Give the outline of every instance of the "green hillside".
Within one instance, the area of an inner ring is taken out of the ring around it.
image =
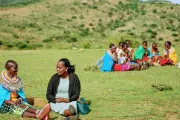
[[[47,0],[43,0],[43,1],[19,7],[15,6],[11,6],[7,7],[3,6],[0,10],[0,43],[1,49],[34,49],[43,47],[48,48],[70,48],[74,47],[81,48],[106,48],[109,43],[112,42],[117,43],[124,40],[129,39],[133,41],[133,47],[137,46],[143,40],[148,40],[149,42],[156,41],[162,45],[163,41],[169,40],[173,42],[175,46],[180,46],[180,5],[175,5],[168,3],[158,3],[154,4],[150,3],[142,3],[137,0],[68,0],[53,0],[49,1]]]
[[[0,5],[1,7],[12,6],[26,5],[27,5],[31,3],[34,3],[39,1],[41,0],[0,0]]]

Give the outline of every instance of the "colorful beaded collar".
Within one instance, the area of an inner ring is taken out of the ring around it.
[[[1,75],[0,78],[0,83],[3,87],[12,92],[15,92],[21,89],[23,86],[21,79],[17,76],[17,77],[10,78],[7,73],[8,72],[4,70]]]

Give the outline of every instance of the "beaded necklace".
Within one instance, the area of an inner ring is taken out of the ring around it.
[[[3,72],[2,70],[2,73],[0,77],[0,84],[5,88],[12,92],[14,92],[20,90],[23,86],[21,79],[17,76],[17,77],[10,78],[8,75],[8,72],[4,70]]]

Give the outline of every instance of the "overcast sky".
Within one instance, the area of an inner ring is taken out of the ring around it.
[[[180,0],[168,0],[166,1],[170,1],[175,4],[180,4]],[[143,1],[149,1],[147,0],[140,0]]]
[[[180,0],[167,0],[172,2],[175,3],[180,4]]]

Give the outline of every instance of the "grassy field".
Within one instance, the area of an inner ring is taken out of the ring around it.
[[[84,71],[84,68],[95,63],[97,59],[98,59],[104,54],[105,50],[92,50],[36,50],[14,51],[0,51],[0,70],[4,70],[4,64],[7,60],[12,59],[18,62],[19,66],[19,75],[22,79],[24,84],[24,89],[27,97],[36,97],[45,98],[46,90],[48,82],[50,78],[56,71],[55,69],[56,63],[60,58],[65,57],[70,59],[71,63],[76,65],[76,73],[79,77],[81,81],[82,90],[81,91],[81,96],[88,100],[92,100],[91,107],[92,111],[87,115],[82,115],[79,117],[83,120],[148,120],[176,120],[180,119],[180,80],[179,82],[180,74],[180,69],[174,66],[158,67],[152,67],[145,71],[120,72],[116,72],[104,73],[100,72]],[[157,91],[150,86],[153,84],[160,84],[170,85],[173,89],[172,91]],[[25,119],[21,118],[7,114],[0,114],[0,119],[2,120]],[[54,120],[58,120],[62,118],[61,116],[57,114],[52,112],[50,117]],[[179,51],[180,51],[180,48],[175,48]],[[180,58],[180,53],[178,53],[178,57]]]

